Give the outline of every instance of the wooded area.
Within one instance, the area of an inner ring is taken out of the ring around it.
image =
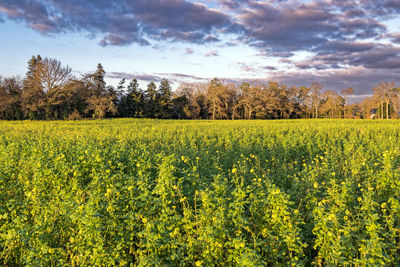
[[[306,118],[379,118],[383,119],[398,118],[400,113],[400,89],[392,82],[380,82],[373,90],[371,96],[358,103],[349,104],[349,98],[355,93],[352,88],[342,90],[340,94],[332,90],[323,90],[322,84],[314,82],[309,87],[301,86],[289,86],[276,82],[245,84],[226,83],[216,78],[207,83],[182,83],[174,93],[167,79],[163,79],[158,87],[152,80],[145,89],[141,89],[136,78],[128,82],[123,78],[116,87],[106,84],[105,79],[106,73],[102,65],[98,64],[96,71],[86,74],[79,78],[73,76],[69,67],[55,59],[43,58],[39,55],[31,58],[28,63],[28,70],[24,78],[0,78],[0,119],[13,120],[29,119],[36,120],[54,120],[92,118],[119,117],[175,119],[283,119]]]

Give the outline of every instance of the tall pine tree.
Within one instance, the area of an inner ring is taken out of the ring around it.
[[[42,59],[40,55],[37,56],[33,56],[28,62],[28,70],[25,77],[24,82],[23,88],[22,99],[23,105],[25,109],[25,116],[30,119],[45,119],[45,114],[46,96],[42,84],[42,74],[43,68]]]
[[[139,118],[143,117],[143,113],[144,113],[143,109],[144,93],[139,87],[139,85],[136,79],[133,79],[129,84],[127,89],[127,93],[123,98],[123,102],[120,104],[123,109],[124,116],[127,117]]]
[[[172,96],[172,91],[168,79],[162,79],[158,91],[158,99],[157,103],[159,108],[159,112],[158,116],[163,119],[170,118],[171,116],[172,111],[173,107]]]
[[[148,85],[146,90],[145,93],[145,106],[144,108],[145,112],[144,117],[151,118],[156,118],[158,114],[157,94],[156,88],[157,88],[154,82],[152,80]]]

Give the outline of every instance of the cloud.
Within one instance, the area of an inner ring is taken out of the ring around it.
[[[393,81],[400,84],[399,72],[389,72],[385,70],[376,70],[359,67],[350,67],[350,68],[331,71],[333,70],[322,70],[317,73],[306,70],[286,72],[283,71],[277,72],[269,76],[268,79],[278,81],[289,85],[304,86],[308,86],[313,82],[319,82],[324,85],[324,90],[332,89],[338,92],[349,87],[353,87],[355,91],[355,95],[360,95],[369,93],[380,81]]]
[[[253,73],[257,72],[257,68],[248,64],[247,64],[243,62],[237,62],[236,64],[239,66],[241,70],[245,72],[249,72]]]
[[[263,68],[266,70],[272,71],[277,70],[277,68],[273,66],[264,66]]]
[[[239,66],[242,71],[247,73],[254,74],[265,74],[265,71],[269,71],[268,72],[277,70],[277,68],[273,66],[263,66],[257,63],[247,64],[249,63],[241,62],[236,62],[236,65]]]
[[[116,1],[101,0],[93,1],[67,0],[2,0],[0,4],[0,13],[6,14],[9,19],[25,22],[28,27],[46,34],[83,31],[93,34],[103,36],[100,45],[128,45],[132,43],[138,43],[144,45],[149,44],[151,40],[167,40],[197,43],[215,42],[219,40],[215,33],[233,26],[230,17],[219,11],[211,9],[204,5],[184,0],[140,0],[130,1],[126,0]]]
[[[305,2],[297,0],[277,1],[268,0],[264,1],[252,0],[235,1],[231,0],[219,0],[220,9],[211,8],[204,4],[185,0],[126,0],[116,1],[102,0],[92,1],[70,0],[2,0],[0,4],[0,13],[6,14],[9,19],[25,22],[32,29],[48,34],[83,31],[92,34],[102,36],[100,45],[124,46],[134,43],[145,45],[162,40],[203,44],[221,41],[221,36],[225,34],[236,34],[241,41],[262,50],[269,56],[290,57],[296,51],[315,51],[333,40],[345,42],[350,42],[356,39],[377,38],[388,30],[378,19],[400,12],[400,1],[396,0],[373,1],[369,0],[314,0]]]
[[[385,38],[389,38],[393,43],[400,44],[400,32],[395,32],[397,33],[390,33],[383,36]]]
[[[109,78],[114,79],[124,79],[129,80],[136,79],[150,82],[151,81],[157,82],[161,81],[162,77],[159,76],[154,74],[136,73],[116,72],[109,72],[105,75]]]
[[[219,77],[219,79],[227,83],[231,83],[240,84],[244,82],[264,84],[270,81],[274,81],[292,86],[309,86],[313,82],[320,82],[323,86],[323,91],[328,90],[334,90],[339,93],[344,89],[349,87],[353,87],[355,91],[355,97],[360,97],[369,93],[381,81],[393,81],[400,84],[400,72],[389,72],[382,70],[373,70],[361,67],[352,67],[345,70],[322,70],[317,73],[308,70],[294,71],[278,71],[272,72],[264,78],[245,78]],[[201,77],[192,75],[177,73],[153,73],[155,74],[141,73],[110,72],[106,74],[108,78],[120,79],[124,78],[128,80],[136,78],[136,79],[149,82],[152,81],[158,82],[165,77],[174,83],[199,82],[209,82],[214,77]]]
[[[188,47],[192,44],[207,44],[209,51],[204,55],[208,57],[220,55],[215,47],[247,45],[255,48],[263,58],[274,58],[282,64],[274,66],[250,65],[244,62],[240,67],[245,73],[254,73],[258,71],[273,72],[276,77],[291,81],[287,75],[294,75],[294,80],[299,79],[309,82],[314,77],[320,77],[329,84],[335,82],[342,86],[341,78],[349,82],[359,79],[364,79],[360,83],[364,89],[365,81],[374,82],[370,76],[375,76],[378,81],[398,76],[400,69],[400,33],[391,31],[386,25],[387,21],[400,18],[400,0],[280,0],[244,0],[240,1],[230,0],[137,0],[133,1],[127,0],[114,1],[104,0],[89,1],[73,0],[0,0],[0,23],[9,20],[20,22],[41,33],[51,35],[80,32],[88,36],[95,36],[100,39],[99,46],[128,46],[133,43],[157,47],[162,42],[176,42],[185,43]],[[145,80],[157,80],[159,75],[135,73]],[[184,74],[174,75],[170,74],[172,79],[182,78]],[[296,56],[304,52],[309,56],[300,59]],[[186,55],[194,52],[190,47],[185,49]]]
[[[186,54],[193,54],[194,52],[194,50],[190,48],[186,48],[185,51]]]
[[[261,49],[264,49],[266,54],[294,52],[295,51],[314,51],[325,45],[332,40],[346,42],[352,42],[355,38],[364,39],[377,37],[386,31],[386,27],[364,11],[359,9],[344,9],[350,8],[339,1],[325,0],[316,0],[305,3],[298,1],[289,1],[278,4],[267,1],[262,2],[256,1],[248,1],[246,7],[239,8],[237,12],[239,22],[245,30],[247,43]],[[354,3],[355,5],[357,1],[345,1]]]
[[[154,74],[135,72],[131,73],[121,72],[109,72],[108,74],[107,72],[107,77],[113,79],[123,79],[130,80],[135,79],[144,81],[148,82],[152,81],[156,82],[160,82],[163,78],[170,80],[173,84],[174,82],[178,83],[192,81],[208,81],[208,79],[192,75],[177,73],[152,73]]]
[[[215,50],[211,50],[204,55],[207,57],[215,57],[219,55],[218,53],[219,52]]]
[[[318,70],[325,69],[343,69],[352,66],[360,66],[371,69],[393,70],[396,69],[400,70],[400,47],[395,46],[388,44],[360,43],[342,43],[338,44],[334,44],[321,47],[319,52],[308,59],[294,62],[295,66],[300,69],[314,69]]]

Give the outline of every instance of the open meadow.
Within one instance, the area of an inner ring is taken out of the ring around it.
[[[35,266],[64,265],[87,266],[102,265],[165,266],[252,266],[357,265],[362,266],[379,265],[400,266],[400,122],[396,120],[295,120],[273,121],[196,121],[121,119],[106,120],[43,122],[0,122],[0,265],[28,265]]]

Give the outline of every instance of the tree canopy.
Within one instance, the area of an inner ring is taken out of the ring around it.
[[[0,78],[0,119],[15,120],[27,119],[44,120],[117,117],[173,119],[279,119],[312,118],[397,118],[400,114],[400,89],[392,82],[380,82],[373,90],[371,97],[366,97],[362,102],[350,104],[349,100],[354,94],[353,88],[343,89],[340,94],[332,90],[324,90],[322,84],[315,82],[308,86],[292,86],[272,81],[265,83],[227,83],[217,78],[205,83],[183,83],[173,92],[170,81],[163,79],[156,84],[157,81],[150,81],[145,89],[141,89],[136,78],[129,81],[122,79],[116,87],[107,84],[105,80],[106,72],[100,62],[94,71],[78,77],[73,76],[71,69],[55,59],[32,56],[28,63],[28,69],[24,78],[11,77],[7,78]]]

